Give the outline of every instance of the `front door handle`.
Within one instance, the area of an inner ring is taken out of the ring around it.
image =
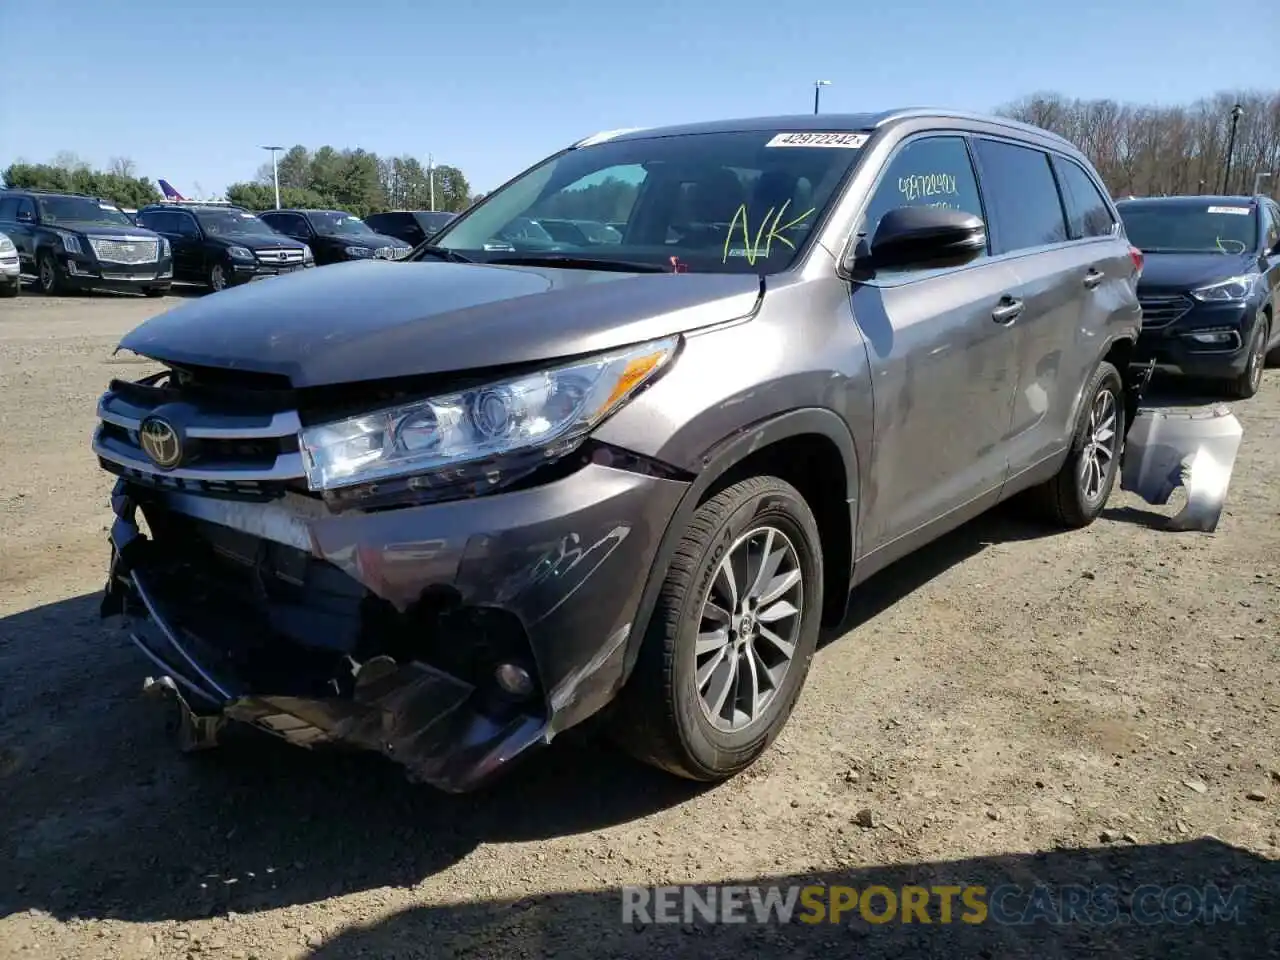
[[[1086,274],[1083,281],[1084,286],[1088,289],[1094,289],[1103,281],[1105,274],[1092,267]]]
[[[1010,324],[1023,312],[1024,304],[1022,300],[1009,296],[1001,297],[1000,304],[992,312],[992,319],[1001,324]]]

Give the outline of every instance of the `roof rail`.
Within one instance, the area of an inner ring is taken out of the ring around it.
[[[889,111],[879,117],[875,124],[877,128],[891,122],[908,119],[934,117],[992,123],[1024,132],[1033,133],[1056,140],[1073,149],[1078,149],[1070,141],[1058,134],[1040,127],[1010,118],[992,114],[944,108],[927,108],[917,107]]]
[[[601,143],[627,133],[637,132],[644,129],[643,127],[633,127],[631,128],[621,128],[603,131],[597,133],[582,139],[571,146],[577,148]]]

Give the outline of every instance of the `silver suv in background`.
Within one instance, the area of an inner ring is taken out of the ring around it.
[[[164,363],[167,371],[139,382],[114,381],[102,399],[93,446],[103,468],[115,474],[113,548],[103,614],[139,613],[131,638],[165,676],[202,744],[228,719],[250,722],[303,745],[340,741],[380,751],[444,790],[469,790],[597,712],[626,750],[666,771],[706,781],[730,777],[753,762],[784,726],[805,680],[821,626],[841,623],[850,591],[883,567],[1001,501],[1027,491],[1055,524],[1080,528],[1098,517],[1115,482],[1126,420],[1126,373],[1141,323],[1134,284],[1142,266],[1094,169],[1066,140],[1002,118],[906,109],[879,114],[774,117],[598,135],[559,152],[485,197],[404,262],[350,262],[184,304],[127,334],[121,347]],[[523,241],[510,225],[548,217],[609,223],[621,235],[607,243]]]

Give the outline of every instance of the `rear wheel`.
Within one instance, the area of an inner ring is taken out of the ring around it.
[[[54,295],[60,293],[65,285],[61,272],[53,255],[48,252],[44,252],[39,255],[37,268],[38,272],[38,282],[41,292],[47,295]]]
[[[823,569],[819,533],[810,508],[795,488],[776,477],[754,477],[730,486],[700,506],[692,518],[670,564],[632,676],[622,694],[611,726],[615,739],[637,758],[683,777],[704,781],[726,780],[754,762],[784,727],[806,677],[818,637],[823,598]]]
[[[1119,372],[1111,363],[1103,361],[1096,370],[1084,394],[1084,407],[1069,455],[1058,474],[1031,492],[1043,515],[1054,523],[1070,528],[1087,527],[1100,515],[1112,491],[1119,469],[1124,433],[1125,411],[1123,385]]]

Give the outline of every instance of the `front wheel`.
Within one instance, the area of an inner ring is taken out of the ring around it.
[[[208,284],[213,292],[219,292],[227,288],[229,284],[225,266],[220,263],[214,263],[209,270]]]
[[[1085,391],[1081,419],[1068,457],[1058,474],[1031,492],[1038,501],[1042,513],[1055,523],[1068,528],[1080,528],[1090,525],[1101,513],[1112,491],[1119,470],[1125,427],[1124,387],[1118,370],[1111,363],[1104,361],[1099,364]]]
[[[823,599],[823,560],[816,521],[806,501],[793,486],[775,477],[754,477],[732,485],[702,504],[693,516],[672,559],[634,669],[613,716],[613,737],[635,757],[680,776],[702,781],[726,780],[752,764],[784,727],[804,683],[817,642]]]
[[[55,295],[61,292],[64,284],[60,270],[55,259],[51,253],[45,252],[39,255],[37,267],[38,275],[38,284],[42,293],[46,295]]]
[[[1265,311],[1259,311],[1253,326],[1253,333],[1249,346],[1249,352],[1244,371],[1227,385],[1227,395],[1235,399],[1249,399],[1256,395],[1261,386],[1264,370],[1267,360],[1267,345],[1269,338],[1269,321]]]

